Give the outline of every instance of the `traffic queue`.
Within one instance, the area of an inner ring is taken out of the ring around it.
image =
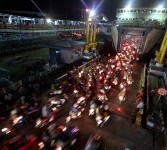
[[[126,97],[127,87],[134,82],[133,77],[133,66],[137,58],[138,54],[137,50],[127,43],[123,46],[123,50],[115,56],[108,55],[106,59],[101,60],[97,59],[92,59],[88,67],[76,68],[76,66],[73,70],[68,72],[66,78],[66,84],[62,84],[61,86],[61,82],[58,87],[50,92],[47,100],[43,103],[39,100],[35,98],[33,99],[31,104],[24,101],[24,96],[19,102],[10,113],[10,117],[12,124],[9,128],[5,127],[1,130],[0,139],[3,141],[4,145],[3,144],[4,149],[29,149],[35,145],[39,148],[36,149],[54,149],[58,150],[65,149],[74,145],[77,140],[79,129],[79,127],[69,126],[69,122],[82,118],[82,115],[87,115],[91,117],[96,123],[97,127],[103,127],[111,117],[110,104],[108,93],[112,92],[112,89],[117,88],[119,89],[118,99],[117,100],[120,105],[123,101],[127,100]],[[31,121],[34,125],[35,130],[39,130],[41,137],[31,136],[24,136],[24,139],[20,134],[20,138],[15,139],[16,136],[10,136],[11,133],[19,131],[21,127],[24,127],[29,117],[31,117]],[[64,121],[64,125],[58,125],[56,121],[61,111],[61,107],[65,104],[72,99],[72,104]],[[96,140],[99,143],[95,146],[100,145],[101,141],[100,135],[96,134],[92,134],[89,139],[88,142]],[[4,140],[9,136],[12,140]],[[84,150],[88,150],[87,146],[85,146]]]

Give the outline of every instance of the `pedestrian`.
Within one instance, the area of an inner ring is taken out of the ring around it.
[[[42,113],[42,117],[44,118],[47,118],[48,117],[50,112],[49,111],[48,104],[42,106],[42,111],[41,109]]]

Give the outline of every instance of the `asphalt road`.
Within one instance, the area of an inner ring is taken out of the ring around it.
[[[88,116],[88,107],[85,107],[85,111],[81,118],[71,121],[67,125],[77,126],[80,130],[80,134],[77,143],[70,149],[78,150],[83,148],[87,140],[91,133],[98,133],[101,135],[103,143],[102,144],[101,150],[123,150],[126,148],[133,150],[152,150],[152,136],[144,129],[131,123],[131,118],[136,108],[135,99],[136,94],[140,89],[139,84],[143,67],[143,65],[139,63],[134,66],[134,83],[127,89],[128,91],[126,96],[126,100],[120,105],[118,99],[119,88],[112,88],[108,94],[110,110],[111,112],[111,116],[107,123],[102,127],[97,127],[94,116]],[[59,116],[56,120],[57,124],[61,124],[66,125],[66,123],[65,120],[73,103],[74,103],[75,99],[71,93],[67,93],[69,99],[66,104],[62,105]],[[29,120],[27,124],[22,128],[18,130],[18,133],[34,134],[38,137],[41,135],[42,131],[34,128],[34,120]],[[43,99],[47,102],[48,97],[45,93]],[[63,96],[59,96],[56,98],[60,98]]]
[[[139,85],[142,69],[142,64],[137,64],[134,69],[134,74],[135,80],[133,85],[131,85],[128,89],[128,93],[126,97],[126,100],[120,105],[117,98],[118,96],[119,90],[117,89],[112,89],[110,93],[108,94],[111,113],[111,117],[107,124],[105,125],[101,128],[96,126],[95,120],[93,117],[89,117],[87,112],[84,113],[83,117],[79,119],[72,122],[71,124],[74,125],[78,126],[81,130],[81,136],[78,141],[78,145],[77,145],[76,149],[81,149],[82,145],[84,145],[86,138],[90,135],[91,132],[98,133],[102,136],[103,142],[103,149],[108,150],[122,150],[126,148],[128,148],[134,150],[147,150],[152,149],[152,136],[144,129],[131,123],[131,118],[136,108],[135,99],[136,94],[139,90]]]
[[[108,93],[111,116],[109,121],[102,127],[97,127],[96,125],[95,118],[92,116],[88,116],[88,110],[87,106],[86,109],[81,118],[74,120],[67,124],[70,125],[77,126],[80,130],[80,135],[78,140],[76,144],[72,149],[78,150],[83,148],[86,142],[86,141],[92,132],[94,133],[98,133],[102,136],[103,144],[101,149],[108,150],[122,150],[126,148],[128,148],[132,150],[151,150],[152,148],[152,136],[144,129],[136,125],[131,123],[131,118],[133,114],[136,109],[135,97],[137,92],[140,90],[139,84],[143,67],[143,65],[141,64],[136,64],[134,67],[134,82],[128,89],[126,99],[120,106],[118,99],[119,88],[114,88]],[[71,105],[74,103],[75,99],[73,98],[71,93],[68,93],[69,99],[67,103],[62,107],[61,116],[60,114],[61,117],[57,119],[57,123],[60,124],[66,124],[65,120],[67,116]]]

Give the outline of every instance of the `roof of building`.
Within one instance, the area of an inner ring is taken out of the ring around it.
[[[0,13],[11,15],[15,15],[19,16],[28,17],[35,18],[33,17],[38,18],[45,18],[46,15],[47,17],[47,14],[46,13],[34,12],[23,11],[19,11],[5,10],[0,10]]]
[[[44,45],[47,47],[52,48],[59,47],[67,49],[79,46],[82,46],[86,44],[86,42],[82,41],[67,40],[64,40],[60,41],[53,41]]]
[[[117,8],[117,10],[128,10],[126,11],[131,10],[135,9],[134,10],[138,9],[141,10],[145,9],[146,10],[151,10],[149,9],[154,10],[158,10],[156,11],[163,10],[167,10],[167,8],[166,7],[158,9],[157,7],[132,7],[128,9],[125,7],[123,8]]]

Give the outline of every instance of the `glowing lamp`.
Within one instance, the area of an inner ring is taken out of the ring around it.
[[[76,90],[72,91],[76,94],[79,92]]]
[[[94,17],[95,15],[95,10],[91,10],[89,15],[91,16],[89,17]]]
[[[48,22],[46,23],[51,23],[51,19],[49,18],[48,17],[46,21]]]
[[[89,11],[90,13],[90,9],[86,9],[87,14]]]
[[[164,8],[162,4],[158,6],[157,9],[158,10],[160,10]]]
[[[129,10],[131,8],[131,4],[129,4],[124,8],[127,10]]]

